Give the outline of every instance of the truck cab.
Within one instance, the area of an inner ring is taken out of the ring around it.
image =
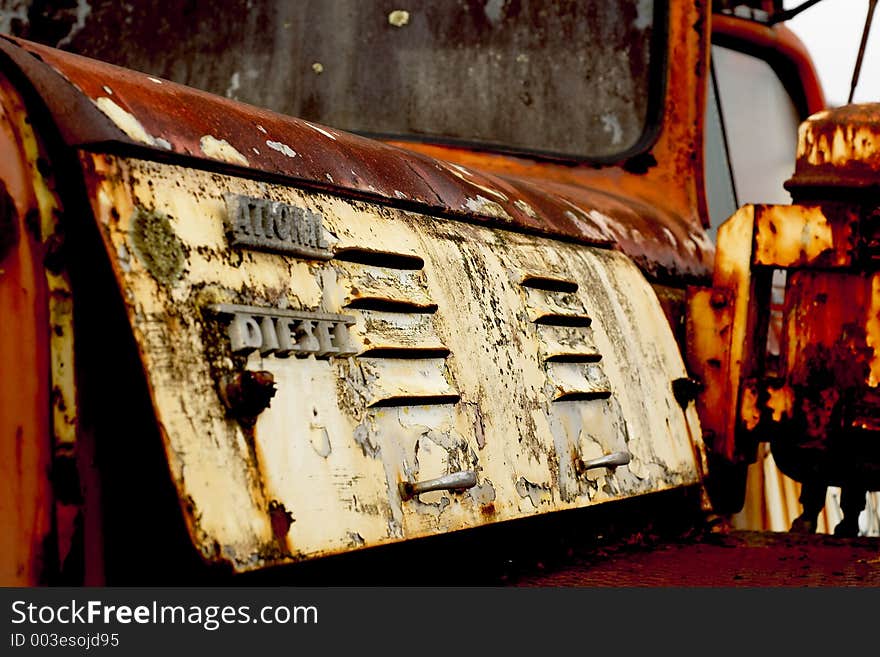
[[[752,246],[730,242],[743,211],[713,237],[720,214],[737,211],[748,174],[729,138],[737,113],[725,112],[727,73],[752,57],[771,68],[782,102],[768,116],[795,123],[820,107],[822,95],[802,48],[784,28],[710,10],[707,4],[621,1],[577,3],[463,3],[452,8],[411,1],[405,10],[364,2],[229,5],[227,23],[188,6],[160,15],[135,2],[131,18],[101,4],[52,47],[35,40],[46,25],[35,20],[0,40],[3,140],[0,308],[11,318],[0,348],[6,376],[0,384],[0,442],[9,494],[3,497],[5,582],[135,583],[162,573],[271,573],[307,561],[579,509],[620,505],[671,491],[690,491],[704,511],[726,514],[743,508],[746,465],[755,459],[754,438],[742,435],[743,348],[757,307],[769,317],[772,272],[753,296],[721,264],[728,253],[748,271]],[[185,41],[174,36],[173,25],[198,25]]]

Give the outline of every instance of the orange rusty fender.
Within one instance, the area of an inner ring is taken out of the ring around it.
[[[698,281],[708,274],[713,249],[698,219],[701,168],[688,154],[700,151],[698,129],[702,114],[692,100],[694,84],[702,96],[704,31],[697,9],[677,21],[670,17],[670,24],[700,25],[694,37],[686,39],[685,52],[670,52],[676,90],[665,114],[663,136],[644,160],[645,176],[626,173],[636,162],[587,175],[585,166],[571,168],[585,174],[546,176],[543,168],[518,167],[516,171],[483,171],[479,165],[444,160],[225,99],[155,78],[18,39],[0,38],[0,49],[26,76],[48,108],[66,145],[88,149],[136,152],[149,159],[187,161],[194,166],[337,191],[389,205],[598,246],[613,246],[628,254],[654,279]]]
[[[76,395],[74,383],[72,298],[64,260],[64,238],[57,220],[62,210],[54,190],[54,180],[43,144],[34,132],[24,100],[6,77],[0,75],[0,212],[0,315],[5,319],[0,339],[0,359],[3,375],[0,379],[0,532],[0,585],[30,586],[49,583],[70,549],[80,495],[75,474],[76,416]]]
[[[467,222],[453,221],[316,191],[134,158],[79,152],[92,210],[119,287],[143,367],[173,480],[193,542],[205,559],[242,571],[699,484],[704,470],[700,426],[694,406],[676,398],[676,382],[688,376],[657,296],[633,262],[620,253]]]

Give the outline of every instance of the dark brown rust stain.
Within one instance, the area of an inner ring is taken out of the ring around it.
[[[228,410],[229,415],[237,420],[246,428],[252,428],[256,423],[257,418],[264,410],[270,406],[271,400],[276,393],[276,387],[272,373],[267,371],[255,371],[246,370],[229,375],[221,385],[221,396]]]
[[[689,377],[681,377],[672,381],[671,385],[675,399],[684,410],[691,402],[695,400],[704,387],[700,381]]]
[[[269,505],[268,509],[273,535],[278,545],[279,550],[283,553],[287,553],[286,541],[287,535],[292,525],[295,521],[292,514],[285,507],[282,503],[272,499]]]
[[[65,246],[65,239],[60,229],[58,229],[47,238],[45,244],[45,250],[43,260],[44,265],[46,269],[55,274],[59,274],[65,269],[67,256]]]
[[[8,192],[4,182],[0,179],[0,261],[4,260],[16,246],[19,240],[19,228],[18,213],[14,201]]]

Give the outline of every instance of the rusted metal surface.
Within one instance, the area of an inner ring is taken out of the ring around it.
[[[0,337],[0,360],[3,364],[3,375],[0,379],[0,539],[0,585],[31,586],[48,583],[58,557],[51,540],[53,534],[53,497],[49,474],[52,462],[52,403],[46,374],[54,368],[50,345],[50,305],[48,285],[43,262],[46,252],[42,237],[41,199],[36,188],[42,184],[35,166],[36,138],[26,120],[27,114],[24,101],[5,77],[0,75],[0,194],[0,314],[4,319],[4,328]]]
[[[378,206],[334,196],[169,165],[82,152],[91,202],[127,306],[165,443],[168,460],[194,543],[208,560],[229,562],[238,571],[640,495],[699,483],[704,469],[701,435],[694,405],[676,399],[672,382],[688,376],[657,296],[630,260],[617,253]],[[273,252],[282,238],[281,217],[293,213],[313,217],[323,236],[298,234],[299,243],[325,243],[330,259]],[[263,198],[279,204],[259,222],[239,225],[239,232],[261,225],[261,241],[230,243],[238,216],[228,197]],[[245,372],[275,386],[257,385],[259,403],[247,403],[246,422],[229,416],[230,400],[241,397]],[[615,454],[605,467],[590,468],[591,461]]]
[[[736,405],[743,368],[748,366],[748,355],[744,347],[749,320],[750,303],[755,292],[750,263],[754,226],[754,206],[745,206],[719,228],[718,243],[726,248],[717,252],[715,273],[712,288],[690,289],[689,294],[688,325],[688,353],[691,358],[690,368],[703,385],[703,390],[698,399],[701,421],[711,451],[729,460],[736,459],[733,431],[737,418]]]
[[[816,113],[803,123],[799,131],[796,167],[794,176],[785,184],[796,200],[803,197],[815,197],[832,190],[877,191],[880,181],[880,103],[868,103],[841,107]]]
[[[746,206],[720,228],[713,288],[692,290],[689,321],[689,351],[694,369],[707,386],[698,399],[710,454],[729,463],[752,457],[757,441],[768,441],[779,470],[803,484],[804,513],[792,525],[813,531],[816,515],[825,502],[825,486],[842,486],[848,506],[835,531],[849,534],[858,530],[856,519],[865,502],[865,491],[880,489],[880,393],[880,368],[878,322],[880,315],[880,280],[869,245],[872,237],[871,207],[840,200],[783,206]],[[787,271],[779,346],[768,343],[771,275],[774,270]]]
[[[627,172],[637,165],[625,163],[604,174],[589,167],[533,164],[541,170],[517,172],[519,176],[443,160],[282,115],[21,40],[1,40],[0,45],[29,78],[49,108],[66,143],[76,146],[146,150],[156,159],[185,156],[225,170],[253,171],[326,189],[340,189],[382,202],[529,232],[552,235],[589,244],[615,246],[632,257],[650,277],[672,280],[697,280],[707,273],[713,249],[694,211],[701,204],[691,182],[703,175],[679,144],[698,146],[697,123],[701,116],[691,101],[694,92],[681,86],[668,115],[644,176]],[[680,67],[673,63],[676,83],[694,85],[694,66]],[[687,40],[688,55],[701,61],[701,41]]]
[[[845,268],[853,266],[858,260],[858,241],[860,218],[858,209],[844,203],[825,203],[821,204],[782,206],[755,206],[754,264],[784,268]]]

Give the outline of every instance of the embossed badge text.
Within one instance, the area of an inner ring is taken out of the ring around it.
[[[324,238],[321,215],[311,210],[277,201],[231,194],[226,196],[230,241],[233,246],[284,253],[319,259],[330,259],[332,255]]]
[[[233,353],[249,353],[258,349],[263,356],[275,353],[276,357],[304,356],[313,355],[320,358],[334,356],[350,356],[356,353],[349,336],[348,327],[356,322],[354,317],[336,314],[227,304],[219,304],[211,307],[214,312],[229,318],[228,333]]]

